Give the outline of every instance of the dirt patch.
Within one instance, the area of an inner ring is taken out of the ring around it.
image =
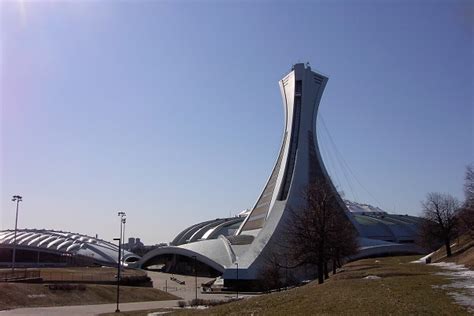
[[[88,285],[72,286],[68,287],[64,285],[50,289],[49,284],[0,283],[0,310],[24,307],[57,306],[94,304],[111,303],[115,302],[116,296],[116,287],[109,285]],[[120,301],[125,302],[153,301],[168,300],[177,300],[179,298],[171,294],[152,288],[148,288],[120,286]]]

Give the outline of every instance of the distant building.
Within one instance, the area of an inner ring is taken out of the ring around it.
[[[123,244],[124,249],[131,251],[132,251],[133,248],[139,248],[144,247],[144,245],[141,241],[140,238],[130,237],[128,238],[128,242]]]
[[[123,244],[124,249],[125,249],[137,255],[138,256],[142,256],[148,252],[154,249],[167,246],[169,244],[165,243],[161,243],[153,245],[144,245],[140,238],[130,237],[129,236],[128,241],[128,242]]]

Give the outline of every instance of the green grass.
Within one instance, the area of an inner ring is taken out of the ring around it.
[[[462,307],[458,305],[442,290],[433,286],[449,283],[445,278],[434,274],[439,271],[437,267],[410,263],[415,257],[387,257],[383,258],[361,260],[346,265],[343,272],[333,276],[321,286],[314,282],[305,286],[282,292],[265,295],[214,307],[207,310],[181,310],[174,313],[178,315],[322,315],[326,314],[351,315],[467,315],[467,311]],[[362,278],[369,275],[376,275],[382,278],[378,280],[367,280]]]

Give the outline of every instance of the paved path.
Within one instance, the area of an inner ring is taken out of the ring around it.
[[[194,276],[190,276],[164,273],[158,272],[146,271],[148,276],[152,279],[153,283],[153,287],[161,290],[165,291],[165,289],[171,294],[181,297],[184,301],[189,301],[195,298],[196,294],[196,280]],[[212,278],[200,277],[197,278],[198,294],[198,298],[206,299],[225,300],[235,297],[235,294],[205,294],[201,293],[201,284],[212,280]],[[170,277],[174,277],[179,280],[186,283],[183,285],[171,280]]]

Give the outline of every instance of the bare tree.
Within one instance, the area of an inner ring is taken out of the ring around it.
[[[465,181],[464,188],[466,201],[465,202],[466,205],[472,208],[474,207],[474,164],[471,164],[466,167]]]
[[[448,257],[452,256],[451,249],[451,240],[457,236],[458,223],[457,221],[456,214],[460,208],[461,204],[456,198],[448,194],[436,193],[429,193],[426,198],[426,200],[422,202],[423,210],[423,215],[424,220],[421,231],[423,239],[430,243],[434,243],[438,241],[444,243]]]
[[[281,288],[283,284],[282,270],[283,266],[277,251],[270,251],[264,258],[265,262],[259,273],[260,277],[260,287],[267,291],[278,288]]]
[[[335,226],[332,231],[334,232],[329,240],[329,253],[330,259],[332,263],[332,268],[333,274],[336,274],[336,269],[341,266],[344,258],[353,255],[357,253],[358,248],[357,239],[357,235],[355,230],[353,226],[347,218],[342,212],[338,212],[334,216],[332,222]]]
[[[466,170],[464,187],[465,195],[465,201],[461,210],[460,211],[458,216],[460,225],[460,233],[465,233],[469,234],[474,239],[474,165],[472,164],[467,166]]]
[[[357,247],[354,231],[343,209],[338,203],[336,199],[336,193],[328,183],[324,181],[319,181],[312,184],[305,190],[304,195],[305,207],[298,210],[292,210],[285,234],[287,241],[290,258],[299,265],[312,264],[317,265],[318,282],[323,284],[328,262],[332,260],[333,262],[355,252]]]

